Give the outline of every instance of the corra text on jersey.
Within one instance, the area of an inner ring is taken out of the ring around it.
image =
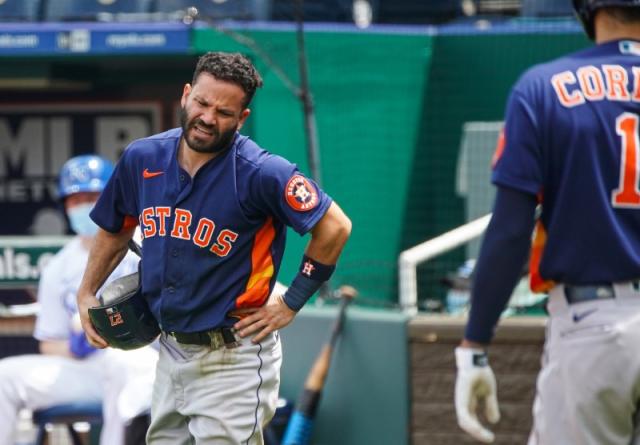
[[[631,66],[631,73],[621,65],[605,65],[598,66],[592,65],[583,66],[574,71],[570,70],[563,71],[552,76],[551,82],[560,103],[564,106],[569,108],[583,104],[589,101],[599,101],[603,100],[616,101],[627,101],[640,102],[640,67]]]
[[[200,248],[208,248],[210,252],[220,257],[227,256],[238,236],[237,232],[224,228],[218,230],[213,220],[203,217],[195,221],[190,210],[178,208],[173,209],[167,206],[146,207],[139,216],[140,225],[142,236],[146,238],[157,236],[166,236],[191,241]],[[214,233],[218,234],[214,239]]]

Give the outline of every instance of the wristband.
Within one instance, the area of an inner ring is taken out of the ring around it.
[[[319,262],[307,256],[308,255],[303,255],[302,261],[300,267],[299,273],[313,280],[323,282],[328,281],[335,269],[336,265],[327,265]]]
[[[487,352],[484,349],[474,348],[456,347],[455,350],[456,363],[458,369],[476,368],[489,367]]]
[[[300,273],[299,272],[283,296],[284,302],[288,307],[296,312],[300,310],[309,299],[321,286],[323,282],[311,279]]]
[[[283,296],[285,304],[291,309],[298,312],[317,290],[321,287],[324,282],[328,280],[335,269],[335,265],[327,265],[320,263],[305,255],[304,255],[301,263],[300,270]]]

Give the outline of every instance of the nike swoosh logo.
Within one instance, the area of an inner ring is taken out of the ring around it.
[[[593,308],[580,313],[574,313],[573,316],[573,321],[577,323],[598,310],[597,308]]]
[[[164,173],[163,171],[151,172],[147,169],[149,168],[145,168],[143,172],[143,177],[144,179],[148,179],[153,177],[161,175]]]

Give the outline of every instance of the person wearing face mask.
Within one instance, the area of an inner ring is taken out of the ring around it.
[[[59,178],[58,195],[72,231],[76,234],[50,261],[43,270],[38,287],[38,300],[40,307],[35,323],[34,336],[39,342],[40,354],[20,355],[0,360],[0,444],[13,444],[19,411],[26,408],[33,410],[66,403],[100,401],[103,405],[103,424],[100,441],[104,445],[124,445],[126,422],[149,407],[152,382],[154,377],[158,351],[150,347],[132,351],[122,351],[113,349],[97,350],[88,344],[80,323],[76,302],[76,295],[97,229],[89,214],[115,168],[110,161],[95,155],[82,155],[70,159],[62,167]],[[131,253],[125,256],[106,282],[137,271],[138,258]]]

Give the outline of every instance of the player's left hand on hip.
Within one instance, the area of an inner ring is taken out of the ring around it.
[[[455,386],[455,405],[458,424],[467,433],[479,441],[485,443],[493,443],[495,437],[494,433],[487,429],[479,422],[476,412],[480,400],[484,399],[485,409],[485,416],[490,423],[497,423],[500,418],[496,388],[496,379],[487,359],[486,352],[482,349],[457,347],[455,351],[457,374]]]
[[[273,294],[265,306],[255,309],[234,311],[229,315],[250,313],[246,315],[233,326],[240,337],[246,337],[255,334],[251,342],[258,343],[264,339],[270,333],[286,326],[292,321],[296,314],[296,312],[292,310],[284,303],[283,296],[279,294]]]

